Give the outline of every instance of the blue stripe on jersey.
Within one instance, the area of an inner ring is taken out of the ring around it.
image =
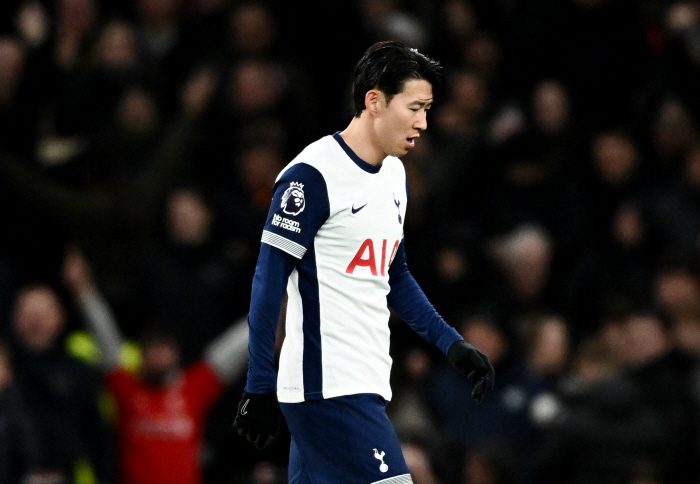
[[[429,301],[409,271],[406,263],[405,244],[402,240],[389,270],[389,278],[390,290],[387,300],[389,306],[417,333],[434,346],[438,348],[446,355],[449,348],[454,342],[463,339],[460,334],[441,317]]]
[[[382,164],[376,166],[369,163],[361,159],[346,143],[340,135],[340,132],[336,132],[333,137],[339,144],[346,153],[355,163],[359,167],[363,170],[369,173],[377,173],[380,171]]]
[[[304,258],[300,260],[297,266],[299,290],[302,301],[304,342],[303,353],[303,374],[304,394],[305,400],[315,400],[323,398],[322,379],[322,355],[321,342],[319,288],[314,247],[313,243],[308,249]]]
[[[262,236],[262,242],[253,283],[249,316],[249,365],[246,391],[253,393],[264,393],[276,390],[276,371],[274,363],[274,346],[282,299],[285,294],[289,276],[294,268],[298,269],[300,290],[302,297],[305,339],[304,344],[304,386],[313,394],[322,395],[319,300],[315,256],[311,248],[316,234],[329,215],[330,207],[325,179],[316,168],[304,163],[300,163],[292,166],[282,174],[273,187],[274,194]],[[300,205],[293,206],[288,199],[285,203],[285,194],[295,186],[298,190],[296,197],[303,201]]]

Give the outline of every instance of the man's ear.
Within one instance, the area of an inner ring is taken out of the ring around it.
[[[379,108],[379,104],[383,98],[383,94],[377,89],[372,89],[366,92],[365,99],[365,107],[369,114],[373,116],[377,114]]]

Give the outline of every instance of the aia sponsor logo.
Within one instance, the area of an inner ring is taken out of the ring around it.
[[[353,274],[359,268],[368,268],[373,276],[386,276],[388,269],[396,254],[400,243],[398,240],[394,242],[389,254],[388,249],[389,245],[387,239],[382,240],[376,244],[376,247],[381,247],[381,251],[375,254],[375,244],[372,239],[366,239],[361,245],[357,252],[345,271],[348,274]],[[378,260],[381,263],[377,264]]]

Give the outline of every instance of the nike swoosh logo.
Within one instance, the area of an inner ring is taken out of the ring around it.
[[[246,415],[247,413],[247,407],[250,400],[248,399],[241,408],[240,414],[242,415]]]
[[[353,215],[354,214],[355,214],[364,208],[367,204],[367,203],[361,206],[356,209],[354,208],[354,204],[351,209]]]

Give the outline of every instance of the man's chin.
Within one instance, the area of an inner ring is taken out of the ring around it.
[[[407,146],[403,148],[399,148],[388,154],[388,156],[391,156],[400,158],[408,154],[410,150]]]

